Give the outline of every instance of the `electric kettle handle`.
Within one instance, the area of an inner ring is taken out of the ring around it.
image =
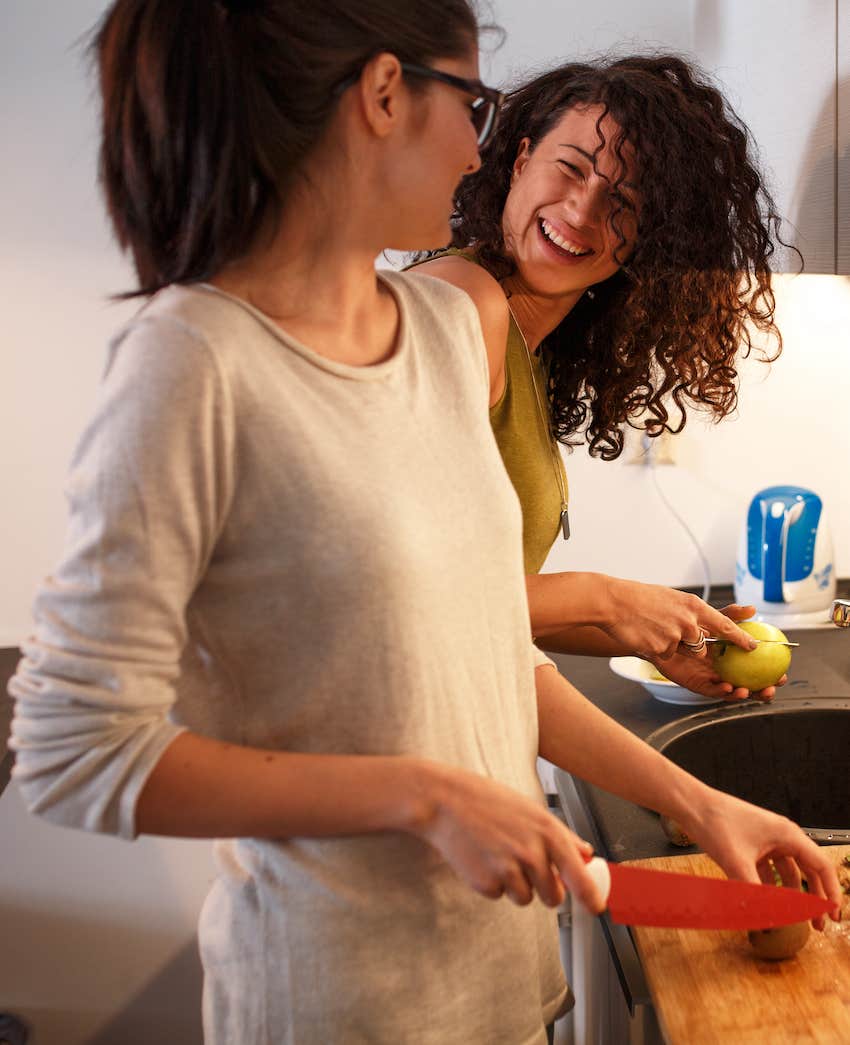
[[[788,510],[776,499],[768,505],[765,513],[763,552],[764,599],[769,602],[784,603],[785,553],[788,525]],[[777,506],[784,507],[781,513],[775,511]]]

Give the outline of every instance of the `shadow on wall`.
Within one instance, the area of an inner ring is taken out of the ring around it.
[[[798,273],[802,267],[793,247],[803,256],[803,271],[807,273],[832,273],[836,271],[835,244],[828,230],[836,215],[835,184],[835,160],[836,94],[831,90],[826,93],[816,119],[811,125],[804,154],[800,159],[799,174],[790,197],[788,212],[782,214],[781,238],[789,247],[777,242],[771,265],[774,272]],[[718,0],[696,0],[693,17],[693,32],[703,55],[720,55],[724,44],[735,32],[734,16],[730,18],[731,5],[718,3]],[[838,183],[850,195],[850,142],[838,142]],[[850,243],[838,242],[839,271],[850,270]],[[850,80],[838,84],[838,98],[850,100]],[[713,76],[711,62],[703,61],[703,67]],[[769,181],[776,174],[768,168],[764,171]]]
[[[143,984],[127,989],[144,954],[162,954],[163,941],[160,935],[140,933],[137,928],[70,918],[56,911],[0,907],[0,924],[7,944],[0,959],[0,996],[15,1000],[12,1010],[30,1029],[29,1045],[148,1045],[152,1042],[178,1042],[182,1045],[203,1045],[201,1018],[202,969],[195,939],[188,941]],[[32,986],[45,978],[63,986],[48,1009],[42,1001],[30,1006],[25,1002],[36,993]],[[21,952],[14,946],[15,939],[27,939],[26,964],[21,965]],[[104,999],[120,999],[117,1005],[104,1005]],[[104,1016],[105,1007],[116,1010]]]
[[[179,1042],[183,1045],[203,1045],[203,1033],[201,1019],[201,1001],[203,977],[197,945],[194,941],[182,950],[153,978],[102,1028],[90,1040],[88,1045],[148,1045],[155,1041],[168,1041]],[[175,983],[181,984],[181,994],[178,1000],[169,996]],[[163,999],[167,999],[170,1004],[168,1009],[164,1008]]]
[[[819,230],[837,221],[835,136],[836,116],[836,95],[831,91],[825,96],[817,117],[810,130],[799,179],[793,197],[799,201],[795,214],[786,227],[783,237],[800,251],[803,257],[803,271],[807,273],[833,273],[837,271],[836,244],[831,236],[816,243],[810,242],[801,230]],[[837,184],[850,192],[850,158],[848,151],[849,143],[838,142]],[[785,267],[773,266],[778,271],[797,272],[800,268],[799,260],[792,256],[792,252],[780,250],[778,254]],[[838,96],[850,98],[850,81],[844,80],[838,86]]]

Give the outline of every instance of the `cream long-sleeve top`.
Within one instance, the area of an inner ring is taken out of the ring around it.
[[[537,734],[533,649],[524,590],[520,510],[489,428],[487,362],[477,315],[467,295],[427,275],[386,273],[379,276],[398,301],[401,323],[396,351],[377,366],[354,367],[327,360],[291,338],[250,306],[207,285],[167,288],[148,303],[111,344],[97,408],[75,451],[67,487],[71,518],[64,558],[36,595],[34,631],[13,681],[15,780],[29,808],[55,822],[133,838],[135,800],[164,750],[183,728],[245,746],[313,753],[411,754],[463,766],[543,801],[535,770]],[[406,834],[382,834],[340,839],[237,839],[217,842],[218,876],[204,907],[199,932],[205,972],[204,1020],[209,1045],[537,1045],[565,997],[554,915],[537,902],[525,908],[475,895],[432,848]]]

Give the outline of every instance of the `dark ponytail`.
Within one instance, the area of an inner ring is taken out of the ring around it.
[[[418,62],[463,55],[476,41],[478,26],[469,0],[229,0],[115,0],[98,28],[93,46],[99,73],[102,104],[101,181],[111,222],[120,245],[131,252],[140,284],[136,294],[150,294],[168,284],[205,280],[248,251],[267,222],[274,222],[295,177],[332,116],[337,101],[333,87],[358,70],[374,54],[389,50],[403,61]]]

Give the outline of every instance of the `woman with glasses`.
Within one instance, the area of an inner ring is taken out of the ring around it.
[[[569,534],[568,486],[558,446],[587,444],[591,454],[613,461],[622,453],[626,425],[642,428],[651,436],[683,429],[690,406],[710,412],[718,421],[736,406],[737,356],[749,350],[752,328],[778,339],[770,280],[771,230],[779,226],[774,207],[749,153],[749,136],[717,90],[677,56],[633,57],[567,64],[538,76],[510,93],[480,169],[459,185],[451,250],[421,268],[466,290],[479,306],[490,362],[491,420],[502,455],[523,507],[525,561],[533,631],[544,650],[609,656],[635,653],[651,661],[668,678],[705,695],[733,700],[751,696],[716,677],[702,639],[707,632],[749,649],[755,644],[734,622],[754,615],[755,607],[730,606],[720,613],[692,594],[593,573],[538,573],[554,543]],[[774,686],[755,696],[772,699]]]
[[[16,781],[30,808],[59,823],[132,838],[141,833],[218,838],[218,873],[200,919],[207,1045],[305,1043],[536,1043],[569,998],[559,959],[555,910],[567,883],[592,906],[598,901],[583,864],[589,848],[548,813],[536,777],[535,665],[522,578],[520,522],[486,414],[486,359],[476,312],[467,296],[430,277],[374,271],[378,253],[446,242],[456,183],[476,167],[501,97],[478,81],[476,19],[468,0],[231,0],[116,0],[105,14],[94,43],[102,100],[101,179],[114,232],[134,260],[142,308],[111,344],[97,409],[78,444],[69,480],[70,526],[66,556],[36,596],[36,628],[14,680]],[[481,490],[475,514],[467,511],[466,490]]]
[[[558,960],[556,913],[566,885],[594,911],[601,902],[584,866],[591,849],[547,811],[535,772],[537,752],[674,817],[734,874],[755,878],[771,856],[807,871],[811,889],[838,896],[835,875],[814,844],[789,822],[707,789],[601,714],[565,682],[531,643],[522,566],[521,517],[489,426],[487,360],[477,311],[467,295],[423,274],[375,273],[378,252],[446,242],[457,180],[476,169],[496,97],[477,82],[476,20],[465,0],[260,0],[256,3],[116,0],[95,40],[103,107],[101,177],[116,236],[132,252],[144,305],[112,343],[97,409],[77,448],[68,486],[71,516],[67,553],[36,596],[36,627],[12,684],[17,784],[31,809],[57,822],[132,838],[141,833],[217,838],[218,873],[200,919],[207,1045],[268,1045],[276,1042],[453,1045],[539,1045],[570,998]]]

